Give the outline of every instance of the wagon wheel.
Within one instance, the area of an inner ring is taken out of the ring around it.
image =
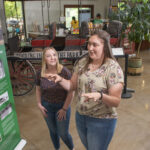
[[[12,85],[13,93],[14,96],[20,96],[24,95],[28,93],[34,88],[35,82],[35,71],[31,63],[27,60],[23,59],[19,57],[12,56],[8,56],[10,57],[7,57],[8,61],[8,63],[10,75]]]

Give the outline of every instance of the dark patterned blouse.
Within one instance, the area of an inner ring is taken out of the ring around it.
[[[42,100],[45,100],[51,103],[57,103],[64,102],[66,100],[67,94],[68,92],[63,88],[58,84],[60,83],[56,83],[53,81],[49,81],[47,78],[41,77],[41,70],[37,72],[36,79],[36,85],[41,87],[41,92]],[[65,67],[64,66],[60,74],[59,75],[64,78],[68,80],[71,79],[71,74],[69,70]]]

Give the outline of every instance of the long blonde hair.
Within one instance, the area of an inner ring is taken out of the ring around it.
[[[42,61],[42,66],[41,73],[41,77],[44,77],[45,75],[47,66],[45,60],[45,53],[49,50],[53,50],[51,51],[55,52],[56,56],[57,56],[57,60],[56,69],[58,74],[61,73],[63,67],[64,66],[59,63],[58,54],[56,50],[52,47],[46,47],[43,52]]]

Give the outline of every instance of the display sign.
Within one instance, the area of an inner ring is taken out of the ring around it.
[[[123,48],[119,47],[121,48],[112,48],[112,52],[114,56],[124,56],[124,52]]]
[[[74,50],[76,51],[58,51],[58,55],[60,59],[66,58],[75,59],[73,58],[78,58],[82,55],[86,54],[88,51],[87,50],[83,50],[81,55],[79,50]],[[24,52],[22,53],[14,53],[14,57],[15,56],[27,59],[34,58],[39,59],[37,58],[41,59],[42,57],[42,52]]]
[[[20,137],[20,133],[18,125],[17,117],[15,109],[15,107],[12,90],[8,68],[7,60],[6,57],[5,48],[3,44],[4,42],[3,43],[2,30],[0,25],[0,150],[15,150],[13,149],[17,146],[21,139]],[[0,24],[1,26],[1,22]]]

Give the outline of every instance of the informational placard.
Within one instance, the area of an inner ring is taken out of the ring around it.
[[[124,52],[123,48],[119,47],[120,48],[112,48],[112,52],[114,56],[124,56]]]
[[[1,27],[0,25],[0,150],[15,150],[13,149],[17,146],[21,139],[20,137],[20,133],[18,125],[17,117],[15,109],[15,107],[12,90],[8,68],[7,60],[5,50],[3,39]],[[0,24],[1,26],[1,22]]]

